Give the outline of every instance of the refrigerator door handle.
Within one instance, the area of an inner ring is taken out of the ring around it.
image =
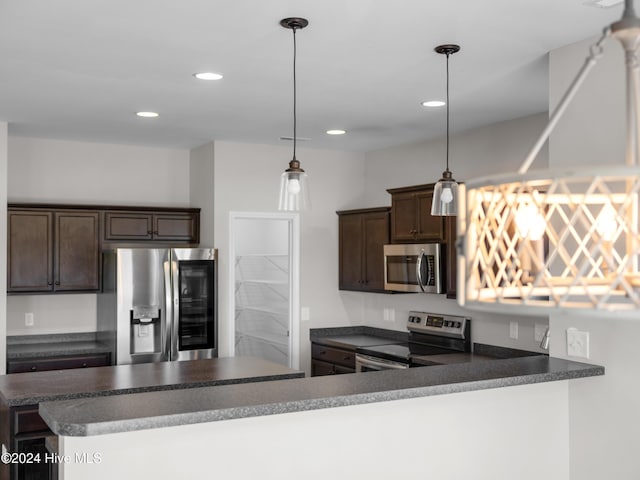
[[[171,329],[171,352],[170,360],[174,361],[179,359],[179,338],[180,316],[180,298],[178,268],[178,259],[174,257],[172,252],[170,264],[171,266],[171,281],[173,305],[172,306]]]
[[[164,261],[164,265],[165,283],[164,287],[165,295],[165,310],[163,330],[163,356],[165,361],[169,361],[172,360],[172,337],[174,310],[173,304],[172,279],[172,270],[173,266],[169,254],[168,254]]]

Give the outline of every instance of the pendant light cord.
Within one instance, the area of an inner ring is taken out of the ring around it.
[[[449,95],[449,59],[450,53],[447,53],[446,56],[446,101],[447,105],[446,116],[446,171],[449,172],[449,128],[450,118]]]
[[[297,117],[296,112],[297,108],[296,69],[296,58],[297,54],[296,43],[296,32],[297,28],[292,28],[293,34],[293,160],[296,160],[297,131]]]

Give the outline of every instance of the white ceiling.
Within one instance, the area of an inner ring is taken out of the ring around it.
[[[363,151],[423,140],[445,133],[445,109],[425,109],[419,102],[445,96],[445,58],[432,50],[442,43],[460,43],[462,50],[450,58],[451,92],[451,127],[453,132],[547,110],[547,51],[599,34],[604,26],[621,17],[622,5],[607,9],[585,6],[583,0],[87,0],[0,0],[0,120],[7,121],[11,135],[182,148],[194,147],[213,140],[290,145],[278,138],[292,135],[292,33],[278,25],[282,17],[305,16],[311,24],[298,33],[298,136],[310,138],[298,146]],[[191,76],[200,70],[224,73],[223,81],[200,82]],[[159,119],[140,119],[133,114],[140,110],[158,111]],[[324,133],[329,128],[345,128],[349,134],[334,138]]]

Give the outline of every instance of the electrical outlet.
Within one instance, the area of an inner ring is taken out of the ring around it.
[[[548,325],[540,324],[535,324],[534,331],[534,340],[538,342],[541,342],[546,332],[547,326]]]
[[[25,313],[25,326],[31,327],[34,326],[34,314],[32,313]]]
[[[584,358],[588,359],[590,354],[589,351],[589,332],[585,332],[579,331],[575,328],[569,328],[567,331],[567,354],[568,356]]]
[[[511,339],[518,339],[518,322],[512,321],[511,321],[509,325],[509,335]]]
[[[395,310],[390,308],[385,308],[383,312],[383,317],[385,321],[390,322],[394,322],[395,320]]]

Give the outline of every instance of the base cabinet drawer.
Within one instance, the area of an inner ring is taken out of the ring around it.
[[[337,348],[315,343],[312,343],[312,368],[311,375],[315,376],[340,374],[355,373],[355,351]]]
[[[340,374],[355,373],[355,369],[346,367],[317,360],[313,359],[312,362],[311,376],[316,376],[333,375]]]
[[[22,407],[16,408],[13,416],[14,420],[14,434],[16,435],[27,434],[49,430],[49,428],[42,418],[39,416],[37,404],[34,406]]]
[[[106,366],[110,365],[110,353],[103,354],[70,356],[46,358],[37,358],[14,360],[7,361],[7,373],[22,373],[39,371],[58,370],[93,367]]]
[[[344,366],[355,369],[355,352],[317,344],[312,344],[312,358],[315,359]]]

